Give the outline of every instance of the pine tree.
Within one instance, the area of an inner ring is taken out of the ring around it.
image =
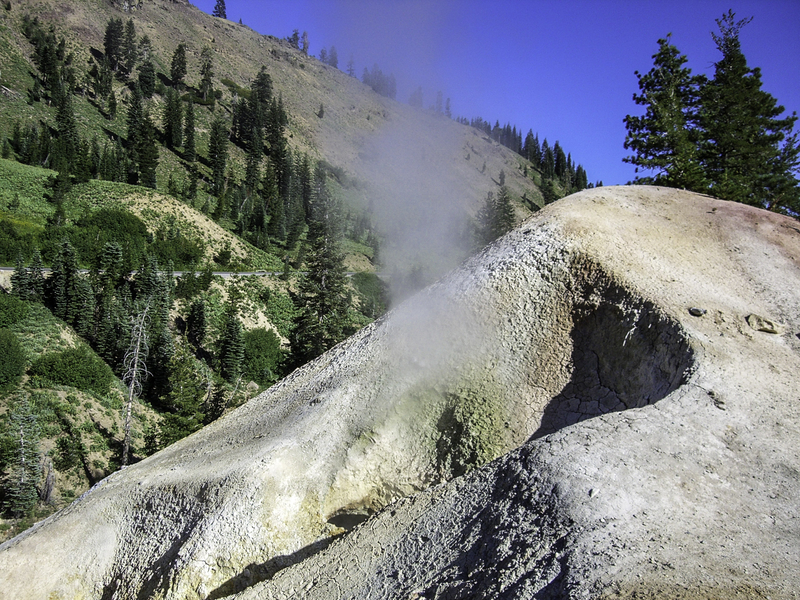
[[[139,159],[140,182],[143,186],[156,189],[157,185],[156,175],[159,159],[159,152],[157,144],[155,128],[150,118],[149,113],[145,111],[141,124],[141,130],[139,141],[138,155]]]
[[[73,287],[69,295],[69,302],[66,319],[65,319],[73,328],[78,335],[84,337],[88,337],[93,327],[93,320],[95,309],[95,296],[90,281],[84,276],[79,274],[74,278]]]
[[[123,433],[123,446],[121,460],[123,466],[128,464],[134,403],[137,397],[141,396],[143,383],[149,374],[146,363],[149,351],[148,332],[150,303],[148,302],[132,320],[132,332],[130,344],[123,360],[123,367],[124,371],[122,379],[128,390],[124,408]]]
[[[796,177],[798,158],[797,136],[791,132],[797,117],[794,113],[790,117],[779,118],[785,110],[772,95],[762,90],[760,69],[748,66],[739,41],[739,32],[751,19],[736,21],[734,11],[730,11],[717,20],[721,35],[711,34],[723,57],[715,65],[714,78],[702,88],[700,122],[705,137],[700,150],[702,164],[711,184],[711,192],[721,198],[796,214],[800,211],[800,191]]]
[[[128,183],[134,184],[138,183],[139,160],[139,150],[141,143],[141,126],[144,114],[143,113],[142,96],[138,85],[134,83],[130,95],[127,116],[127,148],[129,157],[128,172]]]
[[[194,105],[191,99],[186,106],[184,118],[184,133],[183,137],[184,155],[185,160],[190,163],[194,163],[196,159],[195,136],[195,124]]]
[[[114,91],[111,91],[108,97],[108,108],[109,120],[115,120],[118,106],[117,105],[116,95]]]
[[[505,186],[501,186],[497,196],[489,192],[486,199],[477,216],[478,226],[477,230],[478,246],[482,247],[492,242],[512,229],[516,221],[515,211],[508,190]]]
[[[205,303],[201,298],[192,303],[187,319],[187,338],[192,345],[196,348],[201,348],[206,335],[207,324],[206,315],[206,307]]]
[[[171,61],[170,77],[173,85],[176,89],[180,89],[183,85],[185,77],[187,73],[186,48],[184,44],[180,42],[173,54]]]
[[[299,313],[292,342],[292,353],[297,364],[302,364],[318,356],[345,338],[350,298],[347,289],[343,255],[340,248],[341,228],[341,216],[338,204],[327,190],[325,171],[317,164],[314,175],[314,200],[309,221],[308,242],[309,246],[306,264],[306,273],[302,276],[298,285],[299,291],[296,300]]]
[[[254,127],[249,139],[245,173],[245,184],[249,194],[255,191],[260,179],[260,167],[263,156],[263,144],[261,131],[258,127]]]
[[[189,180],[188,186],[185,191],[185,196],[188,201],[193,202],[197,195],[198,179],[198,173],[196,163],[195,128],[194,105],[190,98],[185,110],[183,143],[184,151],[183,155],[188,164]]]
[[[44,270],[42,257],[38,248],[35,247],[28,270],[28,285],[29,293],[28,300],[38,302],[42,302],[44,298],[45,281],[44,276]]]
[[[200,72],[201,78],[199,89],[204,102],[209,101],[209,96],[213,104],[214,97],[213,82],[213,62],[212,51],[210,47],[204,46],[201,52],[200,60],[201,64]]]
[[[219,358],[222,376],[232,384],[241,376],[241,369],[244,357],[244,336],[242,326],[236,314],[236,307],[233,305],[227,309],[220,344]]]
[[[258,127],[264,127],[266,123],[266,118],[272,96],[272,81],[270,75],[266,72],[266,67],[262,66],[259,72],[251,85],[251,99],[252,105],[251,109],[254,114],[254,124]]]
[[[227,165],[228,151],[227,147],[228,135],[228,127],[220,114],[212,121],[209,142],[209,160],[211,164],[212,172],[212,192],[215,196],[220,197],[224,191],[225,183],[225,173]]]
[[[24,264],[24,259],[21,252],[20,252],[10,279],[12,287],[11,294],[23,300],[28,300],[31,294],[30,285],[30,276],[28,270]]]
[[[136,38],[135,26],[133,20],[129,19],[125,24],[124,33],[124,39],[122,47],[122,71],[125,76],[132,74],[137,62],[139,53]]]
[[[182,107],[179,93],[174,89],[170,87],[167,91],[162,116],[162,120],[164,127],[164,135],[167,147],[171,150],[182,145],[183,123]]]
[[[118,70],[120,63],[123,58],[123,52],[122,52],[124,32],[124,27],[122,19],[115,19],[111,18],[107,24],[104,37],[104,45],[105,57],[108,61],[110,68],[115,72]]]
[[[80,138],[79,137],[72,104],[72,95],[64,91],[58,95],[56,121],[58,132],[58,143],[60,147],[60,153],[64,160],[63,168],[67,173],[71,173],[75,165],[79,149]]]
[[[279,194],[278,181],[271,160],[267,167],[262,182],[262,196],[266,204],[269,219],[267,227],[267,233],[272,239],[281,240],[286,240],[286,225],[283,202]]]
[[[634,152],[633,156],[626,157],[622,160],[647,171],[655,171],[655,176],[637,177],[637,183],[651,183],[702,192],[708,188],[697,155],[700,131],[697,126],[699,103],[699,90],[704,78],[691,75],[691,70],[684,66],[687,60],[670,41],[669,36],[658,40],[659,50],[653,57],[655,66],[644,76],[636,72],[640,93],[633,96],[634,103],[647,108],[643,116],[626,116],[624,120],[627,131],[624,147]]]
[[[544,139],[541,146],[542,158],[541,168],[543,177],[545,178],[552,179],[555,175],[555,158],[554,153],[547,141],[547,139]]]
[[[138,70],[139,70],[138,84],[143,98],[151,98],[155,91],[156,77],[154,63],[148,58],[143,61]]]
[[[41,478],[40,455],[38,442],[40,433],[33,407],[26,393],[16,402],[9,418],[8,435],[13,441],[13,450],[7,483],[5,507],[12,515],[18,518],[29,514],[35,506],[38,500],[37,487]]]
[[[78,270],[77,257],[74,249],[68,239],[63,239],[60,245],[58,253],[52,263],[51,274],[47,281],[49,290],[47,295],[49,307],[55,316],[63,320],[67,320],[67,316],[75,288],[75,281],[79,275]]]
[[[308,35],[306,31],[303,31],[300,48],[302,52],[304,55],[308,55],[309,47],[309,42]]]
[[[502,236],[513,229],[516,221],[514,208],[508,188],[503,185],[498,192],[496,204],[495,231],[498,237]]]
[[[225,0],[216,0],[216,2],[212,14],[212,16],[224,19],[227,19]]]
[[[106,98],[110,95],[112,90],[113,76],[107,57],[103,57],[100,61],[99,67],[97,68],[94,85],[94,90],[96,95],[102,98]]]
[[[201,428],[204,422],[203,401],[207,394],[208,389],[204,377],[198,377],[198,364],[185,344],[180,344],[171,358],[169,368],[169,392],[164,400],[169,412],[164,414],[160,426],[160,436],[161,444],[165,447],[193,433]]]

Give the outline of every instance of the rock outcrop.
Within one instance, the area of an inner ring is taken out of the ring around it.
[[[453,273],[239,409],[187,439],[104,480],[74,504],[0,547],[0,591],[12,598],[249,598],[628,598],[795,597],[800,586],[800,401],[800,227],[793,218],[665,188],[626,187],[591,189],[551,205]]]

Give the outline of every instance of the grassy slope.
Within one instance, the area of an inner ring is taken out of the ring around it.
[[[41,506],[33,517],[40,518],[69,503],[95,483],[118,468],[122,423],[123,386],[117,379],[106,394],[87,393],[69,386],[57,386],[26,376],[11,393],[4,393],[0,405],[0,420],[8,418],[9,402],[26,395],[33,405],[41,435],[40,449],[50,457],[54,475],[54,492],[49,506]],[[16,334],[25,350],[29,364],[45,353],[59,352],[83,343],[67,325],[55,317],[43,305],[31,304],[27,317],[8,328]],[[138,404],[134,408],[136,416],[132,442],[134,448],[142,449],[144,443],[143,432],[147,424],[157,421],[157,414],[148,405]],[[0,541],[11,537],[31,524],[30,518],[20,522],[0,520]],[[62,440],[64,451],[57,450],[57,440]]]

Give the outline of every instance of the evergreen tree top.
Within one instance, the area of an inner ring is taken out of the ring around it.
[[[212,13],[212,16],[224,19],[227,19],[225,0],[217,0]]]

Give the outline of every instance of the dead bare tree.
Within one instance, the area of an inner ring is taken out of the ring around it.
[[[134,318],[130,346],[125,355],[123,363],[124,371],[122,380],[128,388],[128,394],[125,407],[123,448],[121,466],[127,466],[130,444],[132,417],[132,409],[135,398],[141,394],[143,380],[149,375],[146,365],[147,356],[149,351],[147,329],[149,320],[148,313],[150,306],[149,300],[139,315]]]

